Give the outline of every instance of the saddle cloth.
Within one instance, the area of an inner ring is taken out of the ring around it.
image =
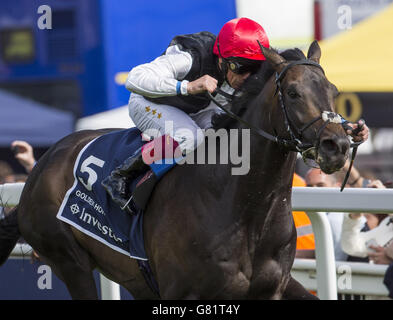
[[[115,250],[136,259],[147,260],[143,239],[143,211],[139,210],[136,215],[132,215],[120,209],[118,205],[112,201],[110,197],[101,185],[101,181],[110,174],[113,169],[122,164],[125,160],[145,143],[141,138],[141,132],[135,128],[112,132],[98,137],[86,145],[80,152],[74,165],[74,184],[67,192],[57,214],[57,218]]]

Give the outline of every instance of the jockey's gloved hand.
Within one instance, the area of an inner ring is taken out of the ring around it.
[[[369,129],[362,118],[358,122],[354,123],[349,122],[345,122],[344,129],[345,129],[347,134],[352,136],[354,142],[364,142],[368,139],[369,133]]]

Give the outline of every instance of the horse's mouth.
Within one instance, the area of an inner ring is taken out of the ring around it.
[[[301,155],[304,162],[307,166],[315,168],[320,168],[320,166],[318,162],[318,151],[316,147],[312,147],[302,152]]]
[[[344,165],[348,157],[348,153],[344,154],[337,155],[332,157],[324,156],[320,153],[319,152],[316,160],[315,160],[318,164],[321,170],[326,174],[331,174],[335,172],[340,170]]]
[[[335,172],[340,170],[344,165],[348,157],[348,153],[344,154],[338,154],[333,156],[329,156],[325,155],[316,147],[312,147],[302,152],[302,157],[304,162],[311,167],[320,168],[323,172],[327,174],[331,174]]]

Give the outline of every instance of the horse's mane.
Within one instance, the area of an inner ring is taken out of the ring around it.
[[[266,61],[264,61],[258,72],[250,76],[244,83],[240,89],[242,93],[241,95],[236,97],[232,102],[231,111],[240,116],[244,113],[249,102],[253,100],[262,90],[264,86],[274,73],[275,71],[271,64]],[[222,128],[231,128],[237,121],[230,117],[225,113],[221,113],[213,116],[212,122],[215,129]],[[279,54],[288,61],[293,61],[306,59],[304,53],[298,47],[293,49],[287,49]],[[276,52],[279,52],[275,49],[272,49]]]

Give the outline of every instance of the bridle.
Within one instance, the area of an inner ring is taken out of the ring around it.
[[[304,125],[300,128],[297,127],[290,117],[283,98],[281,82],[285,76],[287,71],[294,66],[299,65],[307,65],[319,68],[324,73],[323,69],[318,63],[308,59],[304,59],[291,62],[285,66],[280,73],[276,72],[275,77],[276,88],[275,95],[278,95],[278,101],[284,116],[284,122],[285,128],[290,138],[286,139],[278,136],[279,135],[274,136],[244,120],[225,107],[215,99],[211,93],[207,92],[210,99],[219,107],[231,117],[235,119],[249,128],[257,134],[269,140],[274,142],[288,150],[298,152],[302,155],[303,159],[308,158],[311,153],[314,153],[314,158],[317,159],[317,155],[320,143],[320,138],[322,133],[329,123],[334,123],[341,124],[345,130],[353,130],[348,124],[349,122],[340,115],[336,113],[328,111],[323,111],[320,115]],[[323,124],[319,129],[316,135],[315,143],[306,143],[302,142],[304,132],[319,120],[323,120]],[[348,179],[358,147],[363,142],[357,142],[350,145],[353,149],[350,166],[347,173],[341,188],[342,191]],[[216,89],[216,92],[227,97],[229,96],[220,89]],[[361,127],[359,126],[355,131],[360,131]],[[261,45],[258,40],[259,45]]]
[[[279,104],[284,116],[284,122],[285,128],[290,138],[286,139],[278,136],[274,136],[259,128],[254,126],[241,118],[225,107],[221,104],[208,92],[209,98],[218,106],[231,117],[245,125],[259,135],[269,140],[274,142],[283,147],[292,151],[303,153],[311,148],[315,148],[319,146],[319,138],[323,131],[329,123],[344,123],[345,121],[341,116],[333,112],[323,111],[321,115],[315,118],[300,128],[297,127],[291,119],[283,99],[281,82],[288,70],[295,65],[309,65],[317,67],[323,71],[322,67],[316,62],[309,60],[298,60],[288,64],[278,75],[277,71],[275,75],[276,90],[275,95],[278,95]],[[302,142],[303,134],[306,130],[319,120],[323,120],[324,122],[317,134],[317,138],[318,142],[316,144],[306,143]],[[221,94],[229,98],[227,94],[220,89],[216,89],[216,93]]]
[[[279,104],[284,115],[284,122],[286,130],[289,135],[293,146],[292,151],[296,151],[302,153],[313,148],[318,149],[320,142],[320,137],[323,131],[330,122],[337,123],[342,123],[342,117],[334,112],[323,111],[320,116],[315,118],[300,128],[297,127],[292,119],[291,119],[286,106],[284,102],[281,83],[287,71],[294,66],[299,65],[307,65],[314,66],[318,68],[324,72],[321,66],[317,63],[311,60],[307,60],[303,59],[303,60],[294,61],[286,65],[282,71],[278,75],[277,71],[275,74],[275,78],[276,88],[275,95],[278,95]],[[301,141],[303,137],[303,133],[315,123],[320,120],[325,121],[318,131],[316,137],[316,143],[312,144],[310,143],[306,144]],[[297,135],[292,131],[295,130],[296,134]]]

